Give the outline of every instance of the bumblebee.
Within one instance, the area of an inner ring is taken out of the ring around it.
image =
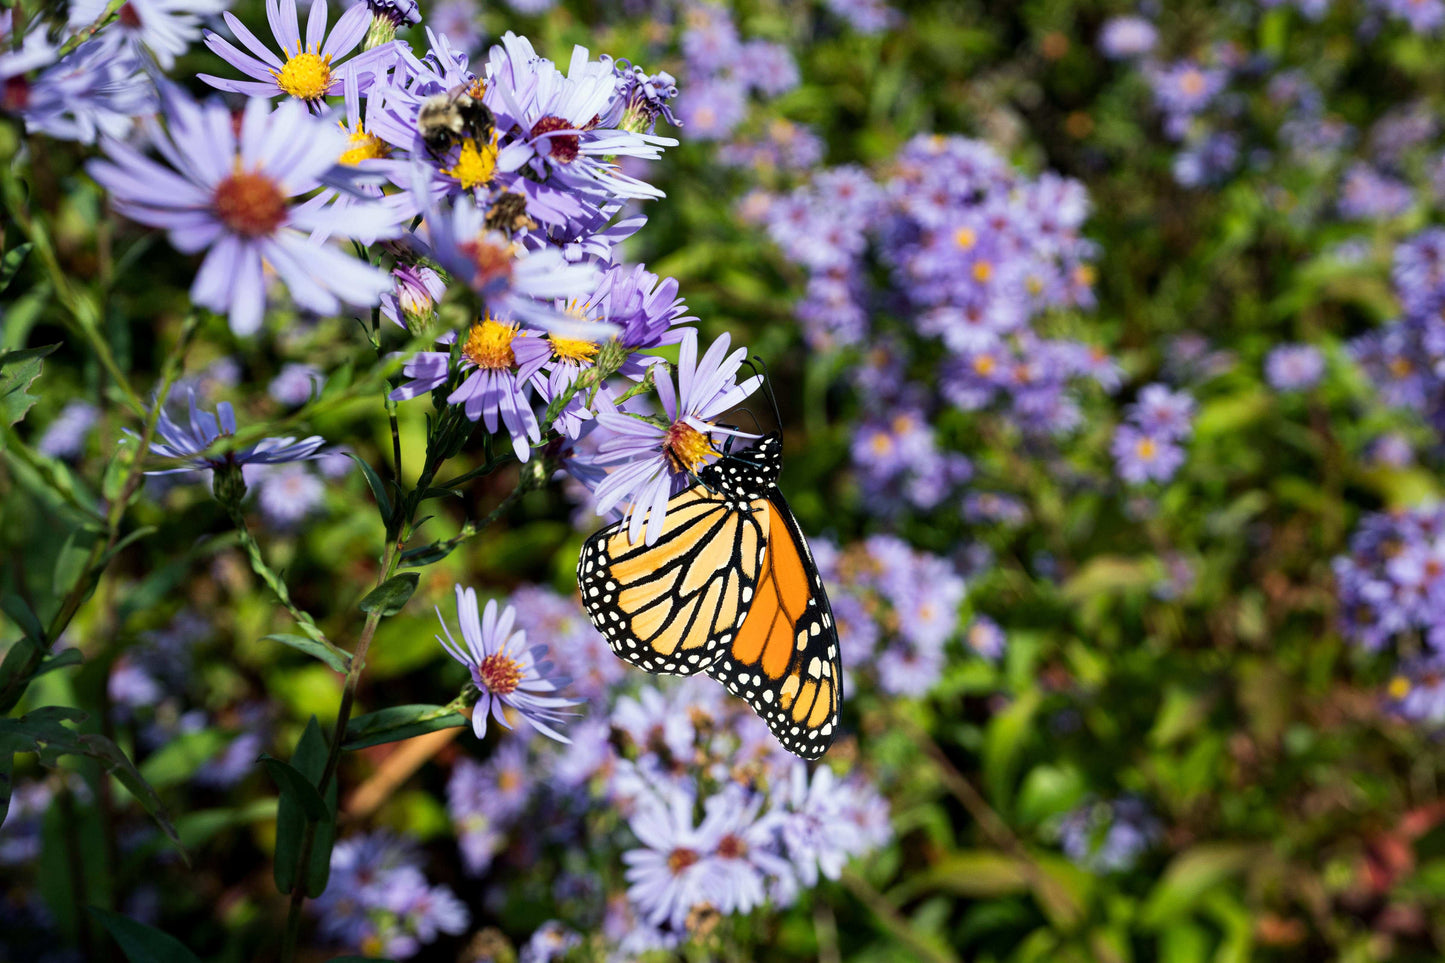
[[[469,139],[480,145],[490,142],[495,126],[494,115],[478,96],[473,96],[474,85],[461,84],[446,92],[433,95],[423,102],[418,112],[417,125],[423,142],[434,157],[438,157],[452,147]]]

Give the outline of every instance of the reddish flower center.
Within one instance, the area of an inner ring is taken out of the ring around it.
[[[555,160],[562,163],[569,163],[575,160],[579,153],[580,137],[576,134],[558,134],[548,138],[550,156]],[[575,129],[572,123],[560,117],[549,115],[543,117],[534,124],[530,136],[534,138],[557,131]]]
[[[497,282],[504,282],[510,278],[513,267],[512,251],[507,247],[492,243],[482,238],[471,241],[464,242],[458,246],[459,251],[475,266],[476,270],[472,280],[472,286],[480,291],[485,291]]]
[[[667,864],[672,873],[677,874],[699,861],[699,855],[696,851],[685,848],[675,848],[668,855]]]
[[[249,237],[269,236],[285,221],[287,213],[286,198],[275,181],[261,172],[238,172],[226,177],[216,188],[213,201],[214,211],[225,226],[235,233]]]
[[[7,112],[18,113],[24,110],[28,105],[30,97],[30,85],[23,76],[17,75],[6,80],[0,93],[0,107]]]
[[[499,653],[486,656],[477,667],[477,676],[480,684],[493,694],[500,695],[507,695],[515,691],[522,678],[521,670],[517,663],[509,657]]]
[[[728,834],[721,839],[717,848],[718,854],[725,858],[732,859],[744,858],[748,849],[746,842],[734,834]]]
[[[141,20],[138,13],[131,3],[127,3],[122,6],[118,12],[118,19],[121,24],[130,29],[138,29],[141,25]]]

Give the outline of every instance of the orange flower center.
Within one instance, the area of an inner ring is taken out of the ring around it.
[[[671,851],[667,859],[668,867],[674,874],[678,874],[690,866],[698,862],[700,858],[696,851],[680,847]]]
[[[522,673],[517,663],[509,657],[499,653],[485,657],[477,668],[478,681],[489,691],[498,695],[506,695],[512,693],[521,681]]]
[[[575,160],[579,153],[580,137],[576,134],[562,134],[548,138],[549,156],[560,163],[569,163]],[[573,125],[565,119],[549,114],[537,121],[530,132],[532,138],[557,131],[573,129]]]
[[[234,233],[249,237],[258,237],[273,234],[287,218],[286,198],[277,183],[262,172],[245,172],[237,171],[217,184],[213,198],[213,207],[220,221]]]

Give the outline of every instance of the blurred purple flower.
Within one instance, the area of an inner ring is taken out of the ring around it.
[[[150,442],[151,454],[183,461],[180,466],[168,469],[147,471],[146,475],[162,475],[188,471],[225,468],[229,466],[270,465],[313,459],[325,441],[319,436],[311,436],[298,442],[293,437],[267,438],[253,445],[223,453],[205,455],[206,450],[219,439],[236,435],[237,426],[232,407],[228,402],[219,402],[215,414],[199,409],[193,391],[189,398],[189,421],[187,425],[177,424],[163,409],[158,419],[156,430],[162,440]]]
[[[1265,375],[1271,386],[1279,391],[1300,391],[1314,386],[1324,374],[1325,360],[1321,351],[1312,345],[1304,344],[1280,345],[1269,353],[1265,362]]]

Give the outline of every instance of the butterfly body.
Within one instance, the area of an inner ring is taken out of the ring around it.
[[[700,470],[695,483],[669,500],[663,533],[654,544],[631,543],[621,522],[597,532],[585,543],[578,565],[579,586],[588,615],[619,657],[653,673],[691,675],[703,670],[751,705],[787,750],[809,759],[823,755],[837,730],[841,691],[838,639],[830,607],[809,548],[775,482],[781,473],[781,438],[774,432],[746,451],[726,457]]]

